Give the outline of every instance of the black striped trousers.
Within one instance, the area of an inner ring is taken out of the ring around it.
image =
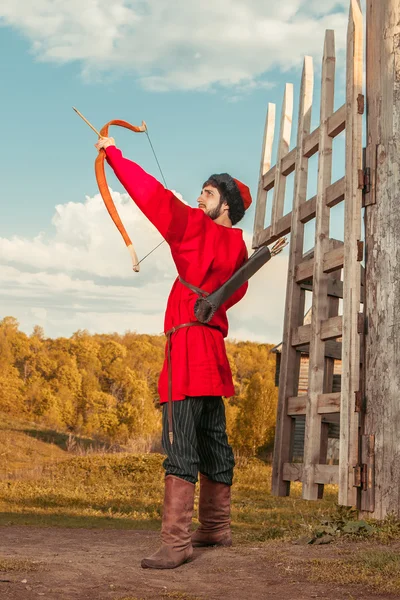
[[[232,449],[228,442],[226,431],[225,407],[221,397],[211,396],[203,396],[199,397],[188,397],[184,400],[172,402],[174,442],[171,446],[168,435],[168,403],[163,404],[163,424],[162,445],[167,456],[163,465],[167,475],[174,475],[195,484],[197,480],[199,472],[217,482],[232,485],[234,462],[234,458]]]

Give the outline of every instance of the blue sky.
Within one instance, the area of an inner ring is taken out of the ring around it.
[[[28,333],[37,322],[49,336],[69,335],[78,329],[122,332],[128,329],[158,334],[163,328],[163,308],[175,273],[166,244],[144,262],[140,275],[132,274],[125,248],[101,204],[93,172],[95,136],[70,108],[75,105],[99,128],[110,119],[121,118],[138,124],[145,119],[169,187],[178,191],[190,205],[195,202],[203,181],[213,172],[229,172],[249,185],[255,198],[267,102],[277,103],[278,123],[285,81],[295,83],[295,119],[291,143],[295,144],[299,84],[304,53],[314,55],[316,68],[314,126],[318,125],[319,72],[325,28],[336,29],[338,57],[337,106],[343,103],[343,62],[348,6],[347,0],[337,1],[289,0],[281,5],[271,0],[222,0],[218,3],[174,0],[166,13],[158,0],[116,0],[111,5],[105,0],[90,0],[85,9],[75,0],[67,4],[51,0],[8,2],[0,0],[1,101],[3,143],[0,150],[2,169],[2,189],[0,205],[0,318],[11,313]],[[253,279],[248,298],[232,311],[231,334],[234,338],[278,342],[281,334],[287,257],[282,256]],[[139,257],[147,253],[159,240],[157,233],[147,224],[110,174],[109,181]],[[158,170],[145,136],[113,130],[123,152],[158,177]],[[343,139],[337,142],[334,179],[342,176],[344,158]],[[255,208],[250,209],[241,224],[250,242]],[[339,238],[343,218],[339,208],[332,218],[332,232]],[[261,292],[268,295],[269,311],[265,315],[265,300],[259,301]],[[311,226],[306,244],[313,246]],[[313,181],[309,188],[310,197],[316,192]],[[287,207],[291,202],[289,181]]]

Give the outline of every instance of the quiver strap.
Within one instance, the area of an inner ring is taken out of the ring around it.
[[[265,264],[271,259],[271,253],[268,247],[264,246],[254,252],[250,258],[234,273],[226,283],[222,285],[219,289],[205,297],[199,297],[195,304],[194,311],[195,315],[199,322],[203,323],[207,323],[211,320],[218,308],[222,305],[246,282]]]

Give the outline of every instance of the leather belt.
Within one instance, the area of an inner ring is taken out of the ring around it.
[[[173,424],[172,401],[172,370],[171,351],[172,341],[171,339],[173,334],[180,329],[195,326],[203,326],[215,329],[220,330],[219,328],[211,325],[202,323],[198,321],[181,324],[172,328],[165,333],[167,340],[167,354],[168,376],[168,427],[169,439],[171,446],[173,443]]]

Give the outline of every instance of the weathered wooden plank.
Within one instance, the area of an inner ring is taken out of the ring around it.
[[[263,188],[265,191],[269,191],[273,188],[275,184],[276,172],[276,165],[274,165],[263,177]]]
[[[329,392],[331,393],[320,394],[318,398],[318,414],[331,414],[340,413],[340,402],[341,392],[337,393]],[[302,396],[292,397],[288,397],[288,415],[292,416],[305,415],[306,413],[306,407],[307,397],[303,394]]]
[[[375,435],[375,510],[368,515],[381,520],[391,513],[400,518],[400,475],[399,442],[400,407],[399,399],[400,381],[400,298],[399,281],[400,225],[399,195],[400,185],[400,3],[396,0],[386,0],[382,2],[367,1],[367,82],[368,128],[367,167],[371,168],[372,180],[371,199],[365,209],[366,238],[366,316],[368,324],[368,332],[366,336],[365,391],[367,405],[364,435]]]
[[[336,316],[338,317],[333,317],[321,322],[319,330],[319,335],[321,340],[324,341],[340,338],[342,334],[342,316]],[[311,325],[302,325],[293,330],[291,343],[294,348],[305,344],[309,344],[312,338],[312,329]]]
[[[294,420],[288,415],[287,398],[296,396],[298,389],[298,382],[300,366],[300,355],[291,344],[291,334],[304,320],[305,293],[295,281],[295,272],[296,266],[302,259],[304,236],[304,227],[299,218],[300,205],[305,202],[307,192],[308,160],[304,155],[304,141],[311,128],[311,120],[314,76],[312,57],[306,57],[304,63],[301,87],[297,138],[296,165],[290,241],[287,291],[285,309],[282,358],[281,359],[279,394],[272,478],[272,494],[277,495],[288,495],[290,491],[290,484],[283,476],[283,465],[291,460],[292,437]]]
[[[337,465],[326,465],[316,464],[315,467],[314,477],[314,481],[318,484],[331,485],[337,485],[339,478],[339,471]]]
[[[289,397],[287,403],[287,414],[290,416],[304,415],[306,412],[306,395],[294,397]]]
[[[331,484],[336,485],[338,482],[338,465],[323,465],[317,464],[313,466],[313,478],[316,484]],[[299,481],[303,481],[304,473],[304,463],[284,463],[283,474],[286,481],[290,481],[294,482]]]
[[[275,104],[269,103],[268,108],[264,132],[262,152],[259,177],[254,225],[253,239],[260,231],[264,230],[267,198],[267,193],[264,189],[263,184],[263,176],[270,170],[272,158],[272,152],[275,128],[275,115],[276,109]]]
[[[335,206],[344,200],[345,196],[345,177],[344,177],[337,181],[327,188],[326,195],[326,204],[331,208]]]
[[[303,473],[303,463],[285,463],[283,466],[283,477],[284,481],[289,482],[293,482],[302,481]]]
[[[346,106],[342,105],[327,121],[327,127],[328,135],[333,138],[340,134],[345,129],[346,123]],[[319,126],[306,138],[304,149],[306,157],[310,158],[319,151]]]
[[[325,345],[325,356],[328,357],[333,358],[336,360],[341,360],[341,350],[342,346],[341,343],[333,340],[328,340]],[[309,344],[302,344],[296,346],[296,351],[306,354],[309,354]]]
[[[314,259],[302,261],[297,267],[296,270],[296,283],[300,283],[313,277],[314,267]]]
[[[344,250],[342,246],[341,248],[335,248],[328,251],[324,254],[323,263],[323,273],[327,274],[342,268],[344,261]],[[296,275],[296,280],[298,284],[313,277],[314,267],[314,260],[305,260],[297,266]]]
[[[326,342],[325,347],[325,368],[323,389],[325,393],[318,395],[318,414],[324,415],[321,426],[321,440],[320,457],[319,464],[327,464],[329,425],[326,415],[333,415],[337,416],[338,407],[340,404],[340,393],[334,397],[333,394],[333,389],[335,366],[335,360],[326,356]],[[331,318],[338,316],[339,306],[339,299],[329,295],[328,302],[328,316]],[[340,277],[341,271],[336,271],[331,276],[328,283],[335,281],[339,281]],[[324,492],[324,484],[318,484],[318,498],[322,499]]]
[[[315,467],[319,462],[321,446],[321,417],[318,413],[318,396],[324,392],[324,377],[325,353],[322,326],[327,320],[329,309],[327,290],[329,278],[324,271],[324,258],[329,248],[329,208],[326,204],[326,190],[331,185],[332,167],[332,139],[329,135],[328,120],[333,114],[334,104],[335,58],[335,50],[334,31],[328,30],[325,37],[324,53],[322,71],[321,102],[319,138],[319,151],[315,243],[314,247],[313,294],[310,346],[309,365],[309,389],[307,401],[304,456],[303,498],[311,500],[318,500],[318,483],[315,479]]]
[[[337,317],[332,317],[326,320],[321,322],[320,327],[320,336],[322,341],[328,341],[326,340],[336,339],[342,336],[342,316],[335,316]]]
[[[309,200],[308,200],[303,204],[302,205],[300,211],[300,219],[303,224],[304,224],[310,221],[315,218],[316,204],[316,197],[314,197]]]
[[[361,492],[361,510],[371,512],[375,510],[375,435],[366,435],[362,436],[361,447],[361,464],[364,465],[365,471],[365,482]]]
[[[331,414],[340,413],[340,408],[341,392],[331,393],[320,394],[318,398],[318,414]]]
[[[311,325],[307,324],[309,325],[304,325],[296,327],[292,332],[291,341],[291,345],[295,348],[310,343],[311,335]]]
[[[283,159],[289,152],[293,114],[293,84],[286,84],[284,99],[282,109],[280,132],[275,176],[274,191],[271,221],[272,233],[276,234],[278,222],[283,216],[286,184],[286,178],[282,172],[282,163]]]
[[[288,176],[295,170],[296,166],[296,164],[297,148],[293,148],[283,159],[281,165],[281,169],[282,173],[284,176]]]
[[[343,281],[336,279],[334,280],[330,280],[328,284],[328,296],[332,296],[340,299],[343,298]],[[313,288],[312,283],[312,279],[305,280],[300,283],[302,289],[304,289],[311,292]]]
[[[359,188],[359,172],[362,167],[362,139],[363,129],[362,116],[359,112],[357,101],[363,90],[363,22],[361,10],[357,0],[351,0],[347,42],[346,129],[345,219],[345,229],[344,278],[342,353],[342,377],[340,451],[340,480],[339,503],[348,506],[355,505],[357,501],[357,494],[353,484],[353,468],[359,461],[359,416],[355,409],[355,393],[360,390],[360,337],[358,331],[358,315],[360,308],[360,297],[361,277],[358,259],[358,242],[361,238],[361,222],[362,192]]]
[[[330,273],[337,270],[342,268],[344,264],[344,246],[330,250],[324,255],[323,268],[324,273]]]
[[[345,130],[346,124],[346,106],[344,103],[328,120],[328,135],[332,138],[336,137]]]

